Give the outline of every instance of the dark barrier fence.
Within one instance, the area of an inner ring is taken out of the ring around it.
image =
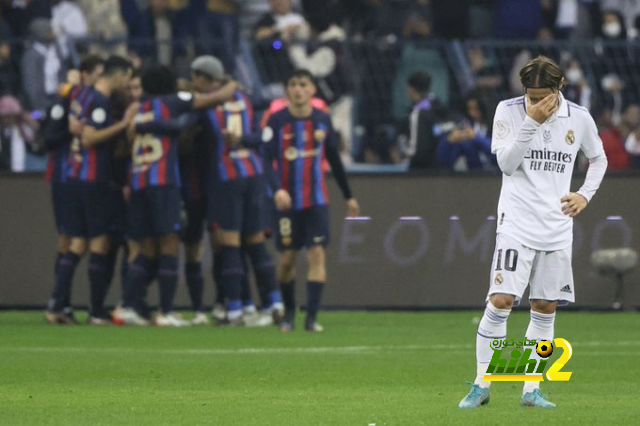
[[[330,183],[332,201],[332,240],[328,254],[328,286],[325,305],[338,308],[458,308],[482,306],[489,283],[489,271],[495,238],[495,212],[500,186],[500,177],[494,176],[352,176],[352,186],[368,219],[344,221],[345,207],[334,184]],[[56,239],[49,199],[49,188],[39,175],[1,177],[0,236],[0,307],[44,307],[52,287]],[[612,278],[599,276],[590,265],[590,253],[601,248],[629,247],[640,250],[640,242],[634,235],[640,228],[640,179],[633,176],[607,176],[591,204],[576,221],[573,259],[577,307],[590,308],[609,308],[614,300],[615,283]],[[76,305],[87,305],[89,284],[84,260],[79,266],[74,285],[73,300]],[[627,306],[640,307],[640,273],[636,271],[625,277]],[[179,306],[189,306],[186,288],[182,279],[176,301]],[[121,294],[119,280],[115,279],[108,301],[115,304]],[[211,278],[207,275],[205,299],[209,304],[213,300]],[[577,189],[583,178],[577,178],[572,188]],[[210,258],[206,253],[205,268],[210,269]],[[154,290],[149,296],[153,304],[157,299]],[[298,275],[300,282],[305,275],[301,269]],[[301,302],[305,291],[298,291]]]

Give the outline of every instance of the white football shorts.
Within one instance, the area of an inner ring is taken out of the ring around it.
[[[537,299],[553,301],[557,300],[559,306],[575,302],[575,293],[571,263],[572,251],[571,246],[562,250],[550,251],[539,251],[524,246],[504,234],[498,234],[496,240],[496,247],[493,258],[490,277],[490,287],[487,297],[487,302],[492,294],[499,293],[510,294],[516,296],[514,307],[518,305],[521,298],[528,285],[530,285],[530,299]]]

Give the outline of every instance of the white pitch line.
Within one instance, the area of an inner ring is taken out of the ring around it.
[[[7,346],[0,348],[0,352],[51,353],[52,352],[81,353],[140,353],[178,355],[248,355],[289,354],[293,355],[300,354],[348,354],[378,353],[390,351],[420,351],[473,349],[474,345],[469,344],[463,345],[439,345],[364,346],[322,347],[245,348],[229,349],[173,349],[151,348],[117,347],[14,347]],[[622,341],[620,342],[582,342],[570,343],[575,347],[605,347],[609,348],[618,347],[640,347],[640,341]],[[600,354],[590,350],[589,355]],[[606,352],[615,357],[616,352]]]

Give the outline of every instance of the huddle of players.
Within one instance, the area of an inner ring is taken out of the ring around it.
[[[185,246],[187,283],[195,314],[192,324],[208,324],[202,301],[202,239],[205,223],[210,232],[217,296],[213,314],[221,324],[255,326],[277,323],[283,331],[293,330],[295,315],[295,260],[297,252],[305,247],[308,262],[306,331],[322,331],[316,319],[326,278],[324,250],[329,241],[328,206],[324,158],[328,161],[347,202],[349,216],[356,216],[360,210],[349,189],[329,116],[311,106],[315,88],[311,73],[299,69],[286,82],[287,101],[282,110],[272,111],[262,132],[255,131],[252,105],[235,82],[226,80],[221,62],[210,56],[199,57],[191,64],[193,92],[178,91],[176,78],[167,67],[154,66],[141,73],[143,95],[137,100],[129,88],[134,70],[125,59],[113,56],[105,61],[100,75],[100,61],[88,59],[81,67],[82,83],[69,88],[49,112],[43,133],[51,155],[47,176],[51,184],[59,241],[55,287],[45,316],[50,323],[67,324],[76,322],[70,307],[71,284],[80,258],[89,250],[90,324],[148,325],[150,321],[145,299],[148,286],[158,280],[161,307],[153,323],[162,326],[182,326],[190,324],[172,310],[178,279],[178,252],[181,239]],[[110,315],[104,307],[105,299],[114,274],[118,248],[124,247],[128,262],[124,270],[122,304]],[[248,263],[254,273],[261,300],[261,314],[257,314],[248,289]],[[279,256],[277,270],[266,247],[264,230],[274,227]]]

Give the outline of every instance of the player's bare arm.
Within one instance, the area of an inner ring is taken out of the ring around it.
[[[133,102],[126,110],[122,120],[104,129],[97,129],[88,125],[84,126],[82,133],[82,144],[87,147],[90,147],[112,139],[116,135],[127,129],[127,128],[133,120],[139,108],[139,103]]]
[[[207,108],[217,104],[221,104],[232,96],[235,91],[239,89],[239,86],[237,82],[232,80],[227,83],[219,89],[213,92],[205,94],[201,93],[194,94],[193,107],[194,109],[198,109]]]
[[[571,217],[575,217],[583,211],[586,207],[588,203],[586,198],[580,194],[576,193],[570,193],[560,200],[563,203],[562,208],[562,213]]]

